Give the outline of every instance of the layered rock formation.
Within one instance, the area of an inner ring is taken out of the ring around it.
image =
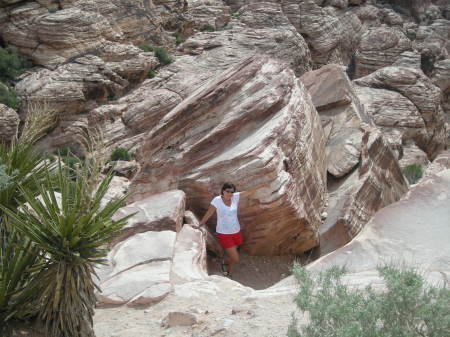
[[[240,215],[246,240],[245,247],[251,254],[277,254],[301,252],[318,245],[317,231],[320,223],[320,211],[324,205],[326,174],[324,150],[324,135],[316,112],[301,84],[285,64],[265,57],[258,57],[249,59],[227,71],[206,86],[198,90],[164,117],[147,136],[139,159],[145,163],[133,182],[135,198],[177,187],[186,192],[187,206],[198,214],[202,214],[214,195],[219,192],[224,179],[234,181],[240,190],[255,189],[254,194],[247,200],[243,200]]]
[[[10,142],[13,136],[15,136],[17,132],[19,123],[19,117],[17,113],[12,109],[0,103],[0,142]]]
[[[21,2],[17,5],[3,4],[7,19],[0,25],[2,39],[7,43],[18,48],[20,52],[31,57],[34,63],[51,67],[63,63],[71,58],[100,48],[108,42],[121,43],[125,42],[137,44],[150,39],[160,42],[166,38],[163,27],[176,15],[183,10],[183,2],[178,0],[172,1],[158,1],[156,6],[154,2],[141,0],[130,3],[121,0],[105,1],[80,0],[67,2],[63,1],[57,3],[33,2]]]
[[[307,269],[313,271],[319,271],[338,265],[346,267],[350,274],[346,279],[352,284],[364,287],[373,282],[379,280],[376,268],[382,264],[390,264],[407,265],[418,268],[429,281],[447,283],[450,276],[450,266],[448,262],[450,254],[449,246],[446,242],[450,234],[449,229],[450,209],[448,205],[450,198],[450,175],[448,153],[440,158],[441,166],[412,188],[402,200],[386,207],[376,213],[373,219],[367,224],[365,228],[352,242],[310,264]]]
[[[313,102],[319,113],[327,139],[326,147],[328,178],[328,199],[327,216],[320,228],[320,250],[323,255],[343,245],[360,232],[372,215],[381,208],[399,199],[407,191],[407,184],[403,177],[394,154],[380,130],[372,127],[373,121],[378,122],[372,112],[360,102],[361,92],[356,90],[341,67],[334,65],[328,65],[317,70],[305,74],[300,78],[308,89]]]
[[[396,126],[400,126],[397,130],[398,136],[403,142],[412,139],[418,147],[425,151],[430,159],[433,159],[440,151],[446,147],[447,134],[445,124],[442,108],[440,104],[441,98],[441,91],[420,70],[402,67],[385,67],[365,77],[355,80],[356,85],[379,89],[385,89],[397,92],[406,98],[406,100],[397,95],[393,95],[397,101],[396,107],[405,111],[408,122],[402,122],[400,117],[396,114]],[[363,94],[369,92],[366,90],[361,90],[362,96],[365,101],[369,111],[376,116],[377,120],[382,123],[381,126],[392,126],[387,120],[386,116],[382,117],[378,114],[377,101],[382,100],[386,92],[378,91],[370,91],[374,94],[371,98]],[[383,115],[392,114],[383,107]],[[391,105],[388,101],[380,104]]]

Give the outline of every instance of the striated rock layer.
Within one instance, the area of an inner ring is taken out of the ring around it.
[[[17,132],[19,123],[19,117],[15,110],[12,109],[3,104],[0,103],[0,142],[10,142],[13,136],[15,136]]]
[[[321,211],[324,205],[326,183],[325,140],[317,113],[301,83],[284,63],[265,57],[254,57],[248,59],[217,77],[214,81],[198,90],[169,113],[148,134],[139,157],[143,167],[131,184],[135,198],[178,187],[186,192],[188,208],[200,215],[204,212],[213,196],[218,194],[223,181],[234,181],[240,190],[253,189],[253,194],[247,200],[243,200],[240,211],[246,250],[252,254],[268,255],[303,252],[317,245]]]

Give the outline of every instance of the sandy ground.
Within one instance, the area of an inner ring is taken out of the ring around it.
[[[132,309],[124,307],[105,309],[97,309],[94,319],[94,326],[97,337],[177,337],[181,336],[198,337],[220,336],[255,337],[271,337],[286,336],[287,328],[291,321],[291,313],[296,309],[293,300],[295,292],[286,292],[278,294],[265,293],[251,290],[223,277],[211,276],[208,281],[191,282],[177,289],[163,301],[147,308]],[[179,311],[193,313],[198,318],[198,323],[192,326],[161,327],[161,322],[170,311]]]

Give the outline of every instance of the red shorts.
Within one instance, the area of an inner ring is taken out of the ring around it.
[[[239,232],[232,234],[226,234],[216,233],[216,236],[222,248],[226,249],[229,248],[236,246],[242,245],[243,241],[242,234]]]

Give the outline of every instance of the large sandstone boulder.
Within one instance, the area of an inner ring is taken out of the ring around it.
[[[169,230],[177,232],[181,229],[182,225],[185,208],[185,192],[178,190],[173,190],[152,195],[148,197],[137,201],[119,209],[113,217],[113,219],[119,219],[125,216],[133,215],[122,229],[122,234],[115,241],[116,243],[136,234],[148,231],[160,231]]]
[[[171,270],[171,284],[179,284],[196,280],[200,280],[204,279],[208,276],[206,260],[206,235],[199,229],[194,229],[191,225],[185,224],[177,234],[176,241],[173,252],[173,260]]]
[[[334,250],[346,244],[363,229],[374,214],[380,209],[400,199],[408,189],[408,184],[401,171],[397,160],[388,143],[379,129],[365,127],[361,155],[361,161],[357,169],[343,179],[330,179],[328,183],[328,198],[327,217],[320,228],[320,251],[322,255]]]
[[[315,261],[306,267],[309,271],[316,271],[324,270],[337,265],[346,267],[350,274],[346,279],[354,285],[366,286],[375,280],[377,276],[376,268],[380,265],[387,264],[408,265],[419,269],[429,281],[448,283],[450,275],[450,247],[447,240],[450,235],[450,207],[448,207],[450,200],[450,165],[446,169],[429,175],[411,189],[401,201],[390,205],[377,212],[374,217],[366,226],[362,232],[347,245]]]
[[[441,90],[432,83],[430,79],[423,74],[420,70],[402,67],[385,67],[369,75],[354,81],[357,85],[373,88],[384,89],[397,92],[403,96],[413,104],[417,110],[416,112],[411,104],[395,95],[399,99],[397,102],[402,109],[410,116],[402,123],[410,128],[422,127],[419,116],[417,116],[418,111],[425,126],[424,134],[419,133],[412,136],[418,147],[425,151],[430,159],[433,159],[442,149],[446,147],[446,141],[447,135],[444,120],[444,115],[440,104],[441,98]],[[367,105],[371,109],[373,114],[375,112],[377,103],[373,101],[374,97],[365,97],[371,103]],[[382,93],[378,90],[376,100],[380,100]],[[384,106],[383,111],[389,111]],[[383,123],[386,123],[386,118],[384,117]],[[416,116],[414,122],[413,116]],[[399,118],[398,113],[396,118]]]
[[[358,78],[369,74],[376,70],[393,64],[402,53],[413,50],[411,42],[402,30],[397,27],[371,27],[362,36],[358,49],[355,55],[355,76]]]
[[[108,264],[97,268],[96,272],[99,278],[98,283],[100,290],[97,295],[98,302],[104,305],[117,305],[126,304],[130,306],[149,304],[161,300],[171,291],[170,277],[171,261],[176,237],[176,233],[172,231],[153,232],[149,231],[147,232],[138,234],[116,245],[108,254]]]
[[[320,116],[327,140],[326,148],[327,162],[327,169],[330,174],[338,178],[348,174],[360,161],[363,131],[361,129],[361,123],[367,124],[371,122],[361,106],[352,84],[348,78],[342,67],[332,64],[324,66],[317,70],[306,73],[300,79],[305,85],[311,95],[312,101]]]
[[[302,252],[318,245],[317,229],[320,223],[320,214],[324,207],[326,172],[324,151],[325,141],[318,115],[302,85],[285,63],[264,57],[253,57],[240,63],[198,90],[169,113],[148,134],[139,157],[143,167],[131,184],[136,198],[177,187],[185,191],[187,196],[187,207],[199,215],[203,214],[213,196],[218,193],[223,182],[228,180],[235,181],[241,191],[252,187],[256,192],[247,200],[243,200],[240,212],[246,248],[251,254],[278,254]]]
[[[10,142],[13,136],[15,136],[17,132],[19,123],[19,117],[15,110],[12,109],[3,104],[0,103],[0,142]]]

